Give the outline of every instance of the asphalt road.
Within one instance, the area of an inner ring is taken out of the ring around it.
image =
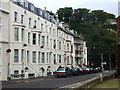
[[[2,86],[3,90],[6,88],[50,88],[48,89],[58,88],[72,84],[73,84],[84,81],[90,79],[94,78],[95,76],[96,78],[96,73],[92,74],[90,74],[79,76],[74,76],[66,78],[56,78],[42,79],[28,80],[23,81],[25,82],[20,82],[11,84],[7,84]],[[102,73],[104,74],[102,75],[110,75],[108,74],[115,72],[113,71],[106,71]]]

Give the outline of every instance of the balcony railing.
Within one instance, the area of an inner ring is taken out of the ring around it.
[[[81,58],[84,56],[82,54],[76,54],[76,56],[74,57]]]
[[[76,44],[83,45],[80,41],[75,41],[74,43]]]

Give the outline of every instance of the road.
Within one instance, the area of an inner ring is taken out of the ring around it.
[[[26,80],[23,82],[16,83],[3,85],[3,90],[6,88],[50,88],[48,89],[52,88],[51,89],[55,88],[59,88],[65,86],[73,84],[84,81],[90,79],[94,78],[95,76],[96,78],[96,73],[92,74],[90,74],[79,76],[74,76],[66,78],[56,78],[42,79],[30,80]],[[106,71],[101,73],[103,73],[103,75],[110,75],[108,74],[115,72],[113,71]]]

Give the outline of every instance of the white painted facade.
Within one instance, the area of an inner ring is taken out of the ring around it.
[[[8,44],[9,38],[9,33],[8,35],[9,31],[9,4],[6,2],[2,2],[5,0],[1,0],[0,3],[0,80],[6,80],[7,78],[6,77],[8,74],[8,67],[7,69],[8,65],[8,59],[9,53],[7,53],[7,49],[9,48],[9,42]]]
[[[0,8],[0,13],[2,13],[0,26],[2,26],[0,30],[0,76],[0,80],[7,80],[8,77],[11,77],[11,79],[17,79],[22,78],[21,75],[22,74],[28,73],[29,75],[33,75],[37,77],[40,76],[45,76],[49,74],[50,71],[52,75],[53,73],[59,66],[65,66],[72,67],[70,66],[76,67],[77,65],[75,61],[75,42],[74,34],[69,31],[64,30],[58,26],[54,20],[52,22],[27,10],[11,2],[6,2],[8,3],[3,6],[7,7],[5,12],[3,12]],[[85,61],[83,61],[87,63],[87,53],[84,54]],[[84,43],[84,47],[86,53],[87,52],[87,48],[85,45],[87,43]],[[45,69],[44,73],[43,74],[42,69]]]

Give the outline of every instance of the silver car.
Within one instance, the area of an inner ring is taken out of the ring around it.
[[[66,77],[70,76],[71,78],[72,74],[70,68],[66,67],[62,67],[58,68],[55,72],[55,76],[58,77]]]

